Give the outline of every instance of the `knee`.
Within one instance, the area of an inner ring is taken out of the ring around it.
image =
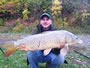
[[[58,56],[52,61],[51,60],[51,64],[58,65],[59,65],[63,64],[65,59],[64,58],[64,57],[60,55]]]
[[[33,60],[33,59],[37,59],[38,57],[37,51],[28,51],[27,54],[27,58]]]
[[[27,52],[27,57],[28,59],[32,59],[34,56],[32,52],[30,51]]]
[[[62,65],[64,63],[64,59],[63,58],[57,61],[57,65]]]
[[[51,64],[58,65],[62,65],[64,62],[64,60],[60,60],[56,59],[55,60],[51,62]]]

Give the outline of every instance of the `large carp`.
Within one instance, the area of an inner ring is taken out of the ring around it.
[[[42,33],[34,35],[29,36],[22,39],[16,40],[18,41],[13,41],[4,43],[0,43],[0,48],[4,48],[7,49],[6,54],[5,52],[5,57],[7,57],[11,55],[15,50],[22,46],[24,46],[24,49],[33,51],[38,50],[43,50],[52,48],[56,48],[63,44],[68,44],[68,46],[77,44],[81,44],[82,42],[82,40],[75,35],[70,32],[69,32],[65,30],[58,30],[56,31],[49,31]]]

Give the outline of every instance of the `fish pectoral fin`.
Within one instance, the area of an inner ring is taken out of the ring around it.
[[[65,44],[65,47],[60,50],[60,53],[62,56],[66,56],[67,54],[69,49],[68,44]]]
[[[48,55],[50,52],[52,48],[44,50],[44,56]]]
[[[11,48],[7,49],[7,50],[4,55],[5,59],[6,58],[11,55],[15,52],[17,48]]]

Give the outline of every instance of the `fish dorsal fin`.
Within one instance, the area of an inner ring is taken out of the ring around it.
[[[50,52],[52,48],[44,50],[44,56],[48,55]]]

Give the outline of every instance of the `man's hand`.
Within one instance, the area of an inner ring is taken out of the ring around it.
[[[61,49],[60,53],[62,56],[66,56],[68,52],[69,49],[68,44],[65,44],[64,48]]]
[[[56,48],[61,48],[61,49],[65,47],[65,44],[62,44],[58,47]]]
[[[20,47],[19,45],[19,50],[26,51],[30,51],[29,48],[28,49],[25,45],[21,45]]]
[[[26,47],[24,45],[20,45],[22,46],[19,46],[19,50],[25,50]]]

